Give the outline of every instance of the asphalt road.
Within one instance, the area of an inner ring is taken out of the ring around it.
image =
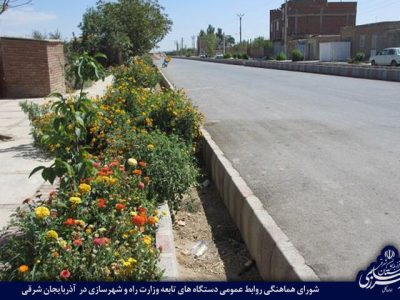
[[[262,69],[175,59],[165,71],[166,76],[179,88],[183,88],[206,116],[206,128],[279,225],[304,257],[307,263],[322,280],[354,280],[359,270],[364,269],[373,261],[384,246],[390,244],[400,247],[400,84],[396,83],[286,71]]]

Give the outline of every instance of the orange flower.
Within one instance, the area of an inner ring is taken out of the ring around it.
[[[144,168],[147,167],[147,163],[145,162],[140,161],[138,164],[139,164],[139,166]]]
[[[149,217],[147,221],[149,223],[147,224],[153,225],[157,223],[155,218],[153,217]]]
[[[133,171],[133,174],[137,176],[138,176],[142,175],[142,171],[138,169],[137,169]]]
[[[137,209],[139,213],[139,215],[146,216],[147,212],[146,208],[142,207],[140,207]]]
[[[74,226],[75,224],[75,220],[72,218],[68,218],[64,223],[64,225],[69,226]]]
[[[78,247],[81,246],[82,246],[82,241],[83,240],[77,239],[73,241],[73,244]]]
[[[119,204],[115,204],[117,205],[115,206],[118,211],[121,211],[125,209],[127,207],[123,204],[121,203],[117,203]]]
[[[143,226],[145,225],[147,220],[146,216],[142,215],[138,215],[133,217],[132,218],[132,223],[139,227]]]
[[[24,273],[28,272],[29,271],[29,267],[26,265],[21,265],[18,269],[19,272]]]

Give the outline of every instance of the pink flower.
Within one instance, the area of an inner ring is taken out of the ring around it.
[[[60,277],[63,279],[68,279],[71,275],[70,271],[66,269],[64,271],[63,269],[60,273]]]

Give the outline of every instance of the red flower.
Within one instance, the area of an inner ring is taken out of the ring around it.
[[[98,169],[99,167],[100,169],[101,163],[99,162],[93,162],[92,164],[94,168]]]
[[[142,215],[138,215],[133,217],[132,218],[132,223],[139,227],[143,226],[145,225],[147,220],[146,216]]]
[[[139,188],[137,189],[144,189],[145,188],[145,184],[143,182],[139,182],[137,187]]]
[[[78,247],[82,245],[82,240],[78,239],[77,239],[73,241],[73,244]]]
[[[70,271],[68,270],[62,270],[60,273],[60,277],[63,279],[68,279],[71,275]]]
[[[121,211],[125,209],[127,207],[123,204],[121,203],[117,203],[119,204],[115,204],[117,205],[115,206],[118,211]]]
[[[120,165],[119,168],[119,170],[123,172],[124,170],[125,172],[125,166],[124,165]]]
[[[133,171],[133,174],[137,176],[138,176],[142,175],[142,171],[138,169],[137,169]]]
[[[96,238],[93,240],[93,244],[96,246],[100,246],[107,245],[109,243],[109,239],[107,238]]]
[[[147,163],[145,162],[140,161],[138,164],[140,164],[138,165],[144,168],[147,167]]]
[[[98,205],[97,203],[98,207],[99,208],[104,208],[106,207],[106,203],[105,199],[101,198],[99,199],[98,200]]]
[[[64,223],[64,225],[69,226],[74,226],[75,224],[75,220],[72,218],[68,218]]]

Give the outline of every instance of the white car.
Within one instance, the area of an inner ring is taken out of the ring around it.
[[[385,65],[396,66],[400,65],[400,48],[387,48],[382,51],[382,52],[377,54],[377,55],[370,57],[369,61],[370,61],[373,66],[378,65]]]

